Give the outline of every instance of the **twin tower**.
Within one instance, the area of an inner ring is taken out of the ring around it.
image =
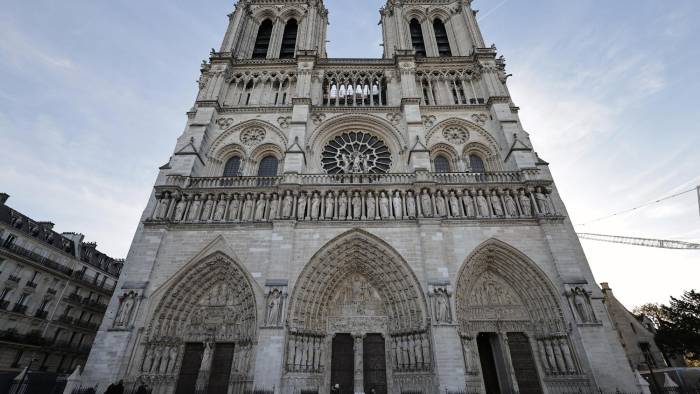
[[[469,0],[391,0],[380,10],[385,54],[379,59],[328,59],[325,48],[328,13],[320,0],[241,0],[233,13],[222,45],[202,66],[197,97],[170,159],[161,168],[132,244],[115,295],[99,331],[83,375],[83,386],[106,385],[121,378],[128,384],[149,384],[154,393],[267,394],[388,393],[557,393],[636,390],[636,382],[546,162],[537,157],[507,89],[505,64],[493,47],[485,47]]]

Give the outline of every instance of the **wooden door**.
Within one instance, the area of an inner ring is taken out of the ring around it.
[[[331,372],[331,392],[339,394],[353,394],[354,390],[354,356],[353,339],[351,335],[347,334],[338,334],[333,338],[332,349]],[[341,388],[337,392],[332,389],[337,383]]]
[[[176,394],[194,394],[195,392],[198,373],[200,368],[203,354],[203,343],[186,343],[183,359],[178,378],[176,390]]]
[[[366,394],[387,394],[386,362],[385,343],[384,338],[381,334],[369,334],[364,338],[363,345],[364,389]]]

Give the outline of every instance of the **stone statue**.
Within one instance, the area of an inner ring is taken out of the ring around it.
[[[279,321],[281,305],[281,294],[279,290],[275,289],[270,292],[268,299],[268,305],[266,325],[270,326],[279,326]]]
[[[338,216],[340,220],[345,220],[348,215],[347,216],[348,204],[348,200],[346,195],[345,192],[341,192],[341,193],[338,199]]]
[[[436,192],[435,197],[435,203],[437,211],[438,216],[443,218],[448,216],[447,213],[447,208],[445,199],[441,190]]]
[[[542,193],[542,188],[538,187],[535,191],[534,196],[538,206],[542,215],[551,215],[548,202],[546,196]]]
[[[382,191],[380,195],[379,201],[380,213],[382,219],[390,219],[391,216],[389,199],[386,194],[386,193]]]
[[[291,191],[287,191],[283,199],[282,204],[282,218],[284,219],[288,219],[291,217],[292,211],[293,202],[293,198],[290,192]]]
[[[412,191],[409,190],[406,197],[406,210],[407,216],[411,219],[417,218],[416,217],[416,205],[415,196],[414,196]]]
[[[518,217],[517,206],[511,194],[510,190],[508,190],[504,192],[505,210],[506,212],[509,217]]]
[[[200,368],[200,372],[206,372],[210,370],[213,353],[213,348],[212,343],[207,341],[208,342],[204,342],[204,349]]]
[[[465,212],[467,217],[471,218],[476,217],[474,202],[471,191],[465,191],[462,197],[462,202],[465,208]]]
[[[403,218],[403,204],[400,192],[395,190],[392,199],[392,205],[394,216],[395,219],[399,220]]]
[[[219,200],[216,206],[214,213],[213,220],[216,221],[222,221],[224,216],[227,203],[227,199],[226,195],[222,195]]]
[[[167,193],[163,193],[163,194],[159,200],[155,210],[154,219],[159,220],[161,220],[165,218],[167,214],[167,211],[170,199],[168,194]]]
[[[319,216],[321,200],[317,192],[314,192],[312,197],[311,204],[311,209],[310,216],[312,220],[318,220]]]
[[[253,209],[253,197],[250,193],[245,196],[245,201],[243,205],[243,210],[241,220],[244,221],[249,221],[252,219]]]
[[[297,219],[300,220],[304,220],[305,218],[306,208],[307,202],[307,198],[305,193],[300,193],[297,200]]]
[[[168,372],[170,373],[174,373],[175,371],[176,364],[178,357],[178,351],[176,346],[174,346],[170,348],[170,363]]]
[[[266,201],[267,199],[266,195],[265,195],[261,193],[258,200],[256,204],[255,215],[255,221],[263,221],[265,218]]]
[[[214,203],[213,196],[207,196],[207,198],[204,204],[204,206],[201,217],[202,220],[207,221],[211,219],[212,211],[213,213]]]
[[[178,222],[184,220],[184,215],[187,203],[187,199],[184,195],[178,202],[175,209],[174,217],[174,221]]]
[[[490,196],[490,200],[491,204],[494,214],[494,216],[499,217],[503,217],[504,215],[503,207],[500,198],[494,189],[493,191],[492,189]]]
[[[371,220],[375,218],[376,210],[375,202],[375,198],[373,192],[370,191],[367,195],[366,200],[366,216],[368,220]]]
[[[421,206],[422,212],[424,217],[432,217],[433,215],[432,203],[430,195],[427,191],[428,190],[423,190],[420,197],[421,201]]]
[[[201,202],[198,195],[194,195],[192,203],[191,203],[188,215],[188,220],[191,221],[195,221],[199,219],[199,211],[201,204]]]
[[[358,192],[355,192],[352,198],[352,208],[353,212],[352,213],[353,219],[357,220],[361,218],[362,214],[362,199],[359,194]]]
[[[520,189],[519,196],[520,206],[523,216],[527,217],[532,216],[532,209],[531,202],[530,198],[526,195],[524,190]]]
[[[333,192],[330,192],[326,195],[325,200],[325,208],[324,217],[327,219],[332,219],[334,214],[335,197]]]
[[[120,307],[117,314],[114,325],[116,327],[127,327],[131,321],[131,317],[135,303],[134,294],[130,293],[122,298]]]
[[[551,215],[556,215],[557,213],[554,203],[552,199],[552,195],[553,189],[549,187],[545,188],[544,187],[544,192],[545,200],[547,204],[548,210]]]
[[[436,322],[441,323],[451,323],[451,318],[449,302],[449,296],[446,290],[442,289],[435,289],[433,296],[435,300],[435,316]]]
[[[229,219],[235,221],[239,219],[240,201],[237,194],[233,195],[229,209]]]
[[[470,344],[471,340],[466,337],[462,337],[461,341],[462,345],[463,354],[465,365],[465,370],[469,375],[475,372],[474,364],[472,356],[472,352]]]
[[[274,220],[278,219],[279,202],[278,197],[276,193],[272,193],[274,194],[271,197],[270,203],[269,220]]]
[[[454,191],[450,191],[449,198],[449,204],[451,212],[451,216],[454,217],[458,218],[462,216],[460,208],[460,203],[458,198]]]
[[[490,211],[489,213],[488,203],[484,195],[482,190],[479,190],[476,197],[476,201],[478,209],[478,216],[481,217],[490,217]]]
[[[588,293],[583,289],[579,287],[571,290],[571,294],[575,308],[579,317],[581,322],[588,323],[595,322],[596,320],[593,314],[588,298]]]

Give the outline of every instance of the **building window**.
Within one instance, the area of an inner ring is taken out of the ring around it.
[[[657,366],[651,351],[651,348],[649,343],[639,343],[639,346],[643,354],[646,363],[649,368],[656,368]]]
[[[440,173],[444,173],[451,172],[450,164],[448,159],[443,155],[439,155],[435,157],[434,162],[435,172]]]
[[[268,48],[271,38],[273,26],[272,21],[268,19],[264,20],[259,27],[255,44],[252,57],[254,59],[263,59],[267,57]]]
[[[241,163],[241,158],[238,156],[234,156],[229,159],[226,163],[224,170],[223,177],[230,177],[239,176],[240,167]]]
[[[298,26],[296,19],[290,19],[286,24],[283,34],[282,43],[280,54],[279,58],[293,58],[295,54],[297,36]]]
[[[472,173],[473,172],[479,173],[483,173],[486,172],[485,166],[483,161],[481,157],[475,154],[471,154],[470,156],[469,154],[469,160]]]
[[[434,19],[433,26],[437,45],[439,54],[442,58],[442,56],[448,57],[452,55],[446,29],[443,22],[439,19]]]
[[[271,155],[270,155],[263,158],[260,163],[258,170],[258,176],[263,177],[270,177],[277,176],[279,162],[277,158]]]
[[[426,52],[422,29],[420,22],[416,19],[412,19],[409,25],[411,37],[412,44],[415,50],[417,57],[426,57]]]

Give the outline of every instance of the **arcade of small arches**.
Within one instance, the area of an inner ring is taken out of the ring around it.
[[[337,383],[340,393],[397,393],[402,391],[435,392],[437,385],[434,327],[444,326],[458,329],[464,360],[464,386],[454,388],[474,392],[543,392],[542,387],[553,379],[566,379],[586,386],[588,381],[565,326],[561,303],[551,283],[535,263],[511,246],[496,240],[486,241],[468,257],[458,275],[454,288],[446,281],[429,283],[426,292],[408,264],[398,252],[380,238],[360,230],[353,230],[332,240],[317,252],[292,283],[290,297],[287,280],[269,280],[262,289],[237,261],[221,252],[216,252],[187,266],[153,295],[157,303],[151,306],[150,320],[130,370],[134,378],[147,382],[158,392],[186,393],[201,390],[212,394],[245,392],[252,389],[260,328],[285,330],[282,383],[283,393],[313,392],[328,393]],[[118,314],[131,320],[142,299],[129,293],[122,301]],[[131,321],[120,321],[121,327],[130,327]]]

